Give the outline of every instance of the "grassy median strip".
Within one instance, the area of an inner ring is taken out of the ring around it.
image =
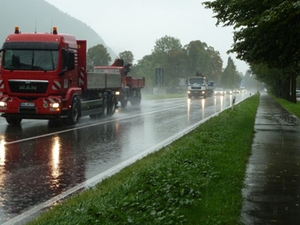
[[[250,153],[253,136],[255,117],[259,101],[259,95],[254,95],[231,109],[225,110],[216,117],[212,118],[193,131],[166,147],[142,159],[111,177],[106,179],[95,187],[70,198],[54,207],[29,224],[33,225],[42,224],[58,225],[63,224],[114,224],[134,224],[169,225],[188,224],[240,224],[240,212],[242,205],[242,196],[241,192],[247,161]]]

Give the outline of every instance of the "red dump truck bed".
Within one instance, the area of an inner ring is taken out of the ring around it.
[[[126,76],[126,82],[127,86],[131,87],[132,88],[143,88],[145,85],[145,78],[134,78],[130,76]]]

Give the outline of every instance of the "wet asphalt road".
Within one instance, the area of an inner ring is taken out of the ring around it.
[[[47,121],[39,120],[23,120],[20,127],[8,126],[4,118],[0,118],[0,224],[6,223],[18,216],[24,214],[35,206],[69,190],[74,187],[96,176],[100,173],[148,149],[206,118],[231,106],[232,96],[217,96],[204,99],[191,99],[184,98],[161,100],[143,100],[140,107],[134,107],[129,105],[124,109],[118,109],[115,115],[109,118],[95,121],[87,117],[82,118],[76,126],[70,127],[49,125]],[[248,97],[249,93],[236,95],[236,102]]]

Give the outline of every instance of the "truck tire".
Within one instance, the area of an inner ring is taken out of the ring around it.
[[[115,112],[116,108],[116,99],[114,95],[112,93],[109,97],[108,105],[107,114],[108,116],[112,116]]]
[[[80,102],[77,96],[73,97],[71,104],[71,107],[68,113],[67,118],[67,122],[69,125],[73,125],[77,123],[79,119],[80,103]]]
[[[101,116],[104,118],[108,115],[108,97],[106,96],[104,96],[103,103],[103,108]]]
[[[121,103],[121,107],[124,108],[126,108],[128,100],[127,102],[127,99],[123,98],[122,98],[120,102]]]
[[[102,112],[95,114],[89,115],[89,117],[93,120],[98,120],[102,118],[105,118],[108,114],[108,103],[107,96],[104,96],[102,108]]]
[[[139,106],[141,102],[141,94],[139,90],[136,96],[132,98],[131,103],[131,105],[135,106]]]
[[[12,117],[14,116],[8,116],[10,117],[6,117],[6,120],[8,124],[13,125],[19,125],[21,123],[22,119],[23,118]]]

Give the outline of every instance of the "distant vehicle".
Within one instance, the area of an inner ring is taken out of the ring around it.
[[[235,89],[231,92],[234,93],[239,93],[241,92],[237,89]]]
[[[202,74],[200,76],[198,73],[196,77],[191,77],[187,78],[188,92],[187,90],[188,98],[197,97],[204,97],[202,98],[211,97],[213,94],[214,86],[214,82],[210,81],[208,81],[206,77]]]
[[[233,93],[231,89],[226,89],[225,92],[227,94],[232,94]]]
[[[299,98],[300,96],[300,89],[297,89],[296,92],[296,97]]]
[[[214,95],[224,95],[225,93],[224,89],[222,88],[216,88],[214,92]]]

